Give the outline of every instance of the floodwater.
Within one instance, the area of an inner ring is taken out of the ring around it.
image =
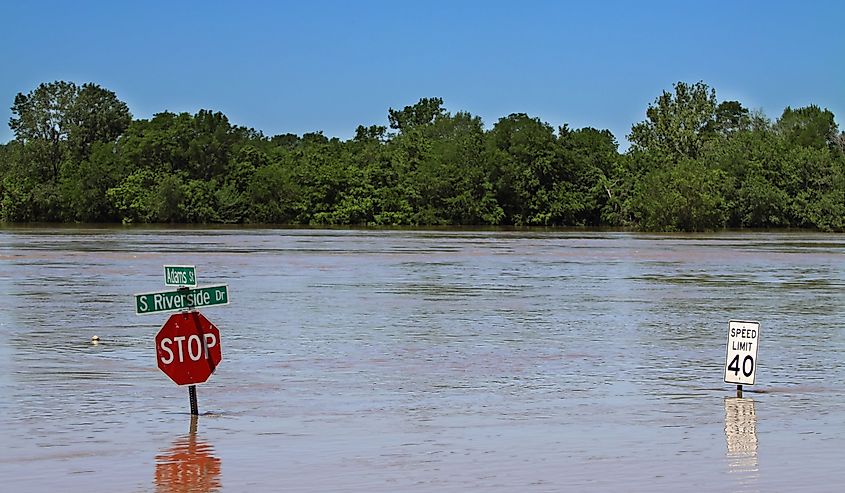
[[[733,233],[678,235],[590,232],[68,228],[6,228],[0,234],[0,489],[11,492],[292,492],[797,491],[842,491],[845,473],[845,236],[808,233]],[[196,264],[200,284],[228,284],[230,304],[201,310],[220,329],[223,360],[209,381],[197,387],[200,417],[191,420],[187,388],[175,385],[156,367],[155,335],[168,314],[135,315],[133,294],[165,290],[163,264]],[[728,320],[761,321],[756,383],[738,400],[734,387],[723,382]]]

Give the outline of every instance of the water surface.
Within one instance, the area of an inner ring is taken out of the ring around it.
[[[228,229],[16,228],[0,230],[0,478],[7,491],[362,491],[837,491],[845,481],[845,236],[805,233],[728,233],[696,235],[566,232],[359,231]],[[132,294],[164,290],[163,264],[194,264],[201,284],[228,283],[231,304],[202,310],[221,330],[223,361],[209,382],[198,387],[201,416],[191,423],[186,388],[174,385],[156,367],[154,336],[168,315],[135,316]],[[740,399],[722,382],[727,326],[729,319],[759,320],[762,325],[756,385]]]

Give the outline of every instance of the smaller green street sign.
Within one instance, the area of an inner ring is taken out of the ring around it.
[[[165,292],[135,294],[136,314],[140,315],[160,312],[188,310],[208,306],[229,304],[227,285],[217,285],[204,287]]]
[[[188,286],[195,287],[197,283],[196,271],[195,266],[181,265],[164,265],[165,285],[170,286]]]

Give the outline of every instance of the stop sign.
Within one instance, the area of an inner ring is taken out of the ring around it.
[[[198,311],[172,314],[159,331],[155,338],[158,366],[166,375],[178,385],[189,385],[206,382],[222,359],[219,330],[203,315]]]

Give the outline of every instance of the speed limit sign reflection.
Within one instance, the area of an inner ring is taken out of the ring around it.
[[[760,326],[759,322],[747,321],[729,321],[724,382],[740,385],[753,385],[755,381]]]

